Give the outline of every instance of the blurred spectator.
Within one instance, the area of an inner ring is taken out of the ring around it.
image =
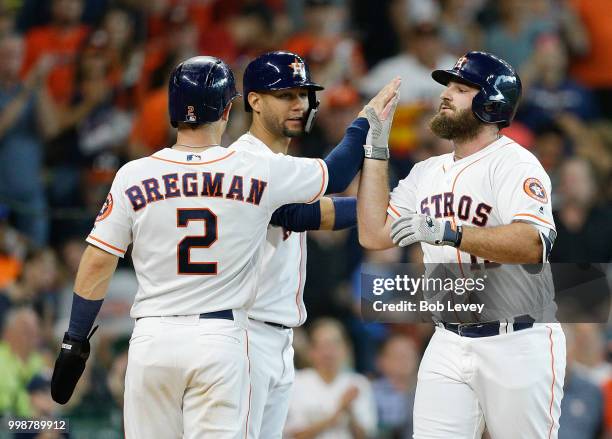
[[[351,81],[354,85],[365,72],[365,65],[360,46],[347,32],[349,11],[345,3],[329,0],[306,0],[304,12],[304,28],[290,37],[283,46],[288,50],[301,55],[306,58],[313,76],[318,82],[323,84],[327,87],[342,83],[344,81]]]
[[[574,58],[571,71],[575,78],[594,90],[599,102],[600,109],[608,119],[612,117],[612,53],[610,49],[612,45],[612,28],[607,18],[610,4],[607,0],[569,0],[584,24],[588,34],[588,47],[583,55],[579,54]]]
[[[22,263],[26,250],[26,242],[24,237],[9,224],[8,219],[10,211],[7,206],[0,203],[0,326],[1,328],[4,311],[10,306],[10,302],[3,290],[9,286],[16,280],[21,271]]]
[[[299,142],[291,143],[291,153],[295,155],[301,155],[309,157],[323,157],[337,144],[343,139],[346,129],[357,116],[362,107],[362,100],[356,89],[347,81],[330,87],[321,93],[321,103],[315,124],[311,133],[307,136],[297,139]]]
[[[342,319],[350,314],[351,298],[345,283],[349,271],[346,241],[349,235],[349,229],[341,231],[312,231],[307,233],[307,246],[308,250],[307,267],[307,279],[304,289],[304,299],[308,312],[309,318],[314,319],[324,316],[332,316]]]
[[[412,417],[416,387],[416,374],[419,358],[414,341],[404,335],[392,335],[385,342],[380,351],[378,358],[378,367],[381,377],[372,383],[377,409],[379,430],[378,439],[411,439],[413,434]]]
[[[561,167],[559,186],[556,195],[561,200],[558,209],[554,213],[557,235],[550,258],[554,262],[612,262],[612,212],[608,203],[601,201],[598,197],[596,183],[591,166],[586,160],[578,158],[572,158],[565,161]]]
[[[87,26],[81,24],[80,20],[83,10],[83,0],[52,0],[51,9],[51,22],[46,25],[30,29],[26,34],[26,55],[22,71],[25,75],[33,68],[42,57],[48,57],[53,67],[47,82],[53,97],[58,103],[64,103],[68,101],[72,93],[75,73],[75,60],[80,47],[87,36],[89,30]]]
[[[547,21],[539,21],[529,14],[529,0],[500,0],[493,3],[497,7],[498,19],[486,32],[484,40],[484,50],[499,55],[517,70],[521,69],[523,65],[532,55],[535,43],[538,37],[545,33],[555,32]]]
[[[363,79],[361,83],[361,90],[368,96],[374,96],[382,87],[396,76],[400,76],[404,79],[400,88],[400,104],[411,104],[420,103],[430,108],[438,99],[443,87],[431,79],[431,72],[435,69],[450,69],[456,63],[456,57],[448,53],[440,38],[439,29],[432,23],[419,23],[409,30],[405,43],[405,50],[399,55],[386,59],[375,66]]]
[[[554,195],[552,201],[553,205],[553,209],[558,209],[560,202],[556,189],[558,188],[558,177],[559,168],[564,160],[566,141],[560,128],[554,125],[550,125],[541,129],[537,135],[534,144],[534,153],[551,179]]]
[[[56,206],[69,207],[86,205],[89,188],[85,191],[81,191],[82,183],[88,176],[88,170],[98,168],[102,162],[104,168],[114,171],[119,168],[119,162],[125,155],[125,143],[131,128],[131,118],[127,112],[116,105],[116,89],[110,79],[110,61],[104,54],[109,42],[108,35],[103,30],[93,33],[79,56],[74,94],[69,103],[59,106],[58,113],[60,135],[55,138],[50,145],[47,160],[52,169],[49,185],[49,193],[51,200]],[[79,226],[65,222],[61,231],[58,224],[53,223],[60,236],[71,232],[67,228]]]
[[[33,307],[40,319],[43,341],[54,342],[53,331],[55,320],[57,320],[59,299],[58,290],[60,280],[58,262],[54,252],[49,247],[37,250],[31,250],[25,258],[18,281],[7,287],[7,297],[11,308],[25,305]]]
[[[244,2],[237,14],[229,17],[224,24],[228,37],[223,41],[208,38],[208,30],[203,30],[200,40],[200,48],[203,52],[221,56],[229,62],[235,62],[240,55],[251,58],[272,50],[277,50],[280,44],[275,28],[274,17],[269,7],[263,1]],[[228,56],[231,50],[233,56]],[[226,52],[217,53],[221,50]]]
[[[15,30],[15,18],[14,13],[9,12],[8,8],[0,4],[0,39],[11,35]]]
[[[559,38],[552,36],[539,39],[532,58],[523,69],[521,76],[523,83],[523,101],[517,119],[528,125],[532,130],[537,131],[555,122],[558,116],[564,114],[571,114],[583,121],[591,121],[597,116],[598,110],[591,92],[567,77],[568,59],[566,50]]]
[[[57,410],[57,404],[52,400],[50,392],[50,383],[49,379],[42,375],[36,375],[28,382],[26,389],[30,397],[30,401],[32,409],[32,414],[35,419],[50,419]]]
[[[475,21],[475,16],[477,11],[476,6],[477,2],[461,0],[440,0],[440,16],[439,20],[440,26],[441,36],[449,50],[458,56],[481,46],[480,41],[482,37],[481,33]]]
[[[45,245],[48,237],[48,223],[45,197],[41,175],[43,159],[43,141],[54,135],[57,130],[56,112],[44,84],[50,65],[47,59],[42,59],[33,66],[25,80],[21,82],[19,78],[19,71],[22,66],[24,45],[21,37],[13,35],[0,39],[0,83],[0,201],[10,205],[15,213],[17,227],[29,237],[35,245]]]
[[[562,39],[571,54],[584,54],[588,48],[588,33],[582,21],[569,0],[530,0],[525,2],[526,12],[526,19],[539,23],[551,35],[555,35]]]
[[[346,335],[341,325],[334,319],[323,319],[312,323],[310,342],[310,358],[314,368],[301,370],[296,372],[293,394],[285,430],[287,437],[297,439],[306,438],[327,439],[338,439],[365,438],[374,434],[376,427],[376,412],[371,387],[366,378],[355,373],[342,370],[348,356],[348,345]]]
[[[559,439],[594,439],[599,437],[603,430],[603,400],[602,393],[599,387],[575,369],[575,357],[576,341],[572,326],[568,325],[564,327],[567,347],[566,368],[563,397],[561,404],[561,410],[559,434]]]
[[[118,104],[123,108],[133,106],[137,97],[137,87],[142,71],[144,60],[144,52],[142,46],[138,44],[134,30],[135,20],[132,14],[125,8],[115,7],[108,10],[105,14],[100,28],[108,38],[103,54],[109,61],[109,77],[111,82],[118,90]]]
[[[380,0],[375,2],[365,1],[355,1],[351,2],[351,14],[354,29],[359,37],[359,41],[363,51],[365,61],[368,68],[377,64],[383,60],[395,55],[400,49],[399,35],[403,33],[403,26],[396,24],[396,19],[399,14],[396,10],[402,7],[402,0]],[[384,28],[384,32],[380,31]]]
[[[382,277],[393,274],[386,268],[386,264],[400,263],[402,251],[399,247],[393,247],[387,250],[379,251],[364,250],[361,264],[357,265],[351,277],[352,301],[352,314],[348,321],[349,334],[353,340],[360,340],[354,345],[355,368],[362,373],[373,374],[376,370],[376,355],[389,332],[388,325],[370,320],[362,314],[362,302],[371,302],[376,300],[374,295],[362,290],[361,283],[363,270],[369,274],[375,274]],[[363,264],[371,264],[365,270]]]
[[[607,362],[605,341],[601,325],[590,323],[576,323],[571,327],[574,339],[572,360],[574,370],[582,376],[599,386],[601,386],[612,377],[612,365]]]
[[[167,80],[160,86],[148,92],[142,99],[142,103],[137,110],[130,135],[128,147],[128,158],[135,159],[149,155],[156,151],[169,145],[171,141],[171,135],[175,130],[169,125],[168,106],[168,95]]]
[[[40,334],[40,328],[37,316],[30,308],[23,307],[12,310],[7,316],[2,333],[2,341],[0,341],[0,415],[10,415],[24,417],[32,417],[33,412],[26,386],[34,376],[43,370],[43,361],[41,355],[36,351],[39,346]]]

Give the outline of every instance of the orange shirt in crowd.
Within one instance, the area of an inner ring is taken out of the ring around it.
[[[3,288],[16,281],[21,271],[22,263],[18,260],[10,256],[0,255],[0,288]]]
[[[32,29],[26,35],[26,53],[22,72],[25,76],[42,56],[48,54],[54,56],[55,65],[49,74],[48,81],[49,90],[57,102],[66,103],[72,95],[77,53],[89,31],[87,26],[82,25],[66,30],[50,25]]]
[[[609,380],[604,383],[602,387],[602,391],[604,399],[604,422],[605,432],[612,434],[612,380]]]
[[[149,93],[144,99],[134,122],[130,138],[130,144],[137,144],[152,153],[166,146],[168,139],[169,128],[168,109],[168,94],[167,87],[161,87]]]
[[[610,8],[610,0],[572,0],[573,5],[587,30],[589,38],[589,52],[583,57],[578,57],[573,60],[572,75],[585,85],[594,88],[608,88],[612,87],[612,48],[612,27],[606,11]]]

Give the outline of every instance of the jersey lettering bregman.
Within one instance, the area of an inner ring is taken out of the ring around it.
[[[150,203],[170,198],[183,197],[224,197],[228,199],[259,205],[268,183],[251,177],[247,196],[244,191],[244,176],[237,175],[233,176],[228,191],[224,195],[223,186],[225,174],[205,172],[200,173],[190,172],[184,174],[175,173],[163,175],[159,178],[153,177],[142,180],[140,185],[134,185],[125,190],[125,194],[129,200],[133,209],[137,211],[145,207]]]

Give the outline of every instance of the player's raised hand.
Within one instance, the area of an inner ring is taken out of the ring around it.
[[[386,151],[385,155],[388,157],[388,141],[394,115],[399,99],[399,92],[394,86],[399,86],[399,82],[394,82],[388,90],[384,92],[382,100],[385,104],[383,108],[378,111],[376,106],[366,106],[365,112],[370,126],[366,139],[366,145],[370,146],[381,151]],[[388,93],[392,93],[391,98],[387,99]],[[379,101],[377,105],[381,102]]]

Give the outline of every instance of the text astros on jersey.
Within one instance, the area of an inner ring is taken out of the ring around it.
[[[415,165],[407,177],[400,181],[391,194],[388,214],[397,219],[403,210],[410,210],[440,218],[448,218],[458,225],[483,227],[509,224],[513,221],[522,221],[532,223],[542,232],[555,229],[550,196],[551,184],[549,177],[535,156],[520,145],[507,137],[502,137],[478,152],[460,160],[455,160],[452,153],[430,158]],[[469,261],[471,256],[451,247],[422,244],[425,257],[424,262],[443,263],[460,263]]]

